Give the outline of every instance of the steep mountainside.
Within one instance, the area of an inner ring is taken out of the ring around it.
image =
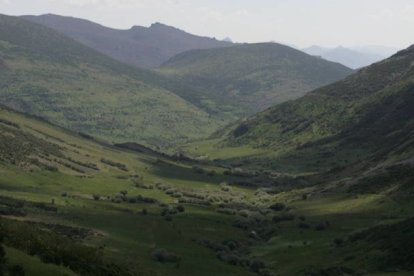
[[[239,115],[253,114],[273,104],[300,97],[310,90],[340,79],[350,74],[352,70],[339,64],[330,62],[308,55],[289,47],[274,43],[264,43],[262,44],[247,44],[218,49],[198,50],[189,51],[176,56],[161,66],[158,71],[166,76],[179,79],[203,91],[202,97],[205,103],[210,105],[210,109],[232,110]]]
[[[122,62],[143,68],[153,68],[158,66],[177,54],[188,50],[197,49],[202,49],[231,46],[232,43],[217,40],[213,38],[203,37],[193,35],[172,27],[158,23],[153,24],[148,28],[139,26],[135,26],[128,30],[122,30],[112,29],[86,20],[70,17],[48,14],[39,16],[24,16],[23,18],[49,27],[66,35],[85,45]]]
[[[312,46],[301,50],[311,55],[319,56],[327,60],[340,63],[348,67],[355,69],[361,68],[367,66],[384,59],[390,56],[387,56],[373,53],[369,53],[342,47],[332,48],[325,48],[317,46]]]
[[[233,152],[237,152],[237,147],[249,147],[258,151],[265,151],[263,165],[276,168],[288,163],[291,165],[296,164],[296,169],[305,167],[310,170],[323,170],[335,167],[356,165],[362,160],[368,161],[374,164],[399,160],[412,160],[414,147],[414,45],[386,60],[363,69],[345,79],[309,93],[302,98],[275,106],[244,121],[227,133],[221,145],[225,147],[235,147]]]
[[[152,145],[163,146],[190,138],[199,138],[209,134],[219,125],[210,115],[175,94],[179,94],[190,89],[159,76],[151,72],[125,65],[103,55],[49,28],[15,17],[0,15],[0,102],[21,111],[43,117],[53,122],[74,130],[83,132],[115,142],[125,142],[138,141]]]

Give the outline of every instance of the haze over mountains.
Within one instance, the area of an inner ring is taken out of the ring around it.
[[[358,47],[354,47],[348,48],[340,46],[335,48],[326,48],[315,45],[301,50],[311,55],[318,56],[323,58],[334,62],[338,62],[350,68],[355,69],[361,68],[382,60],[388,57],[397,52],[398,49],[394,48],[375,46]]]
[[[149,28],[140,26],[134,26],[128,30],[120,30],[109,28],[87,20],[50,14],[38,16],[23,16],[24,19],[44,25],[62,33],[85,45],[122,62],[143,68],[152,68],[157,67],[169,59],[177,54],[188,50],[231,46],[233,43],[218,40],[211,38],[192,35],[176,28],[159,23],[152,24]]]

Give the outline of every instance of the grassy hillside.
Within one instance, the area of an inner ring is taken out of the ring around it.
[[[94,51],[48,28],[18,18],[0,15],[0,102],[15,109],[45,118],[62,126],[111,141],[118,142],[138,141],[149,145],[166,146],[192,138],[205,137],[223,123],[175,94],[190,90],[189,88],[158,76],[151,72],[134,68],[120,63]]]
[[[268,109],[236,125],[229,132],[217,134],[225,137],[214,141],[208,141],[188,148],[199,153],[212,151],[212,146],[221,152],[232,152],[233,157],[251,155],[251,163],[276,169],[318,171],[328,170],[334,167],[355,166],[362,160],[376,163],[388,160],[411,158],[413,152],[414,100],[414,54],[412,47],[382,62],[370,66],[341,81],[316,90],[297,100],[287,102]],[[217,156],[225,160],[227,156]]]
[[[70,17],[48,14],[39,16],[24,16],[23,18],[43,25],[51,28],[74,39],[79,42],[100,52],[122,62],[143,68],[153,68],[157,67],[172,57],[182,52],[194,49],[203,49],[232,46],[231,43],[217,40],[212,38],[196,36],[175,28],[158,23],[156,23],[148,27],[135,26],[127,30],[119,30],[106,27],[86,20]]]
[[[211,109],[221,111],[231,110],[240,115],[252,114],[272,105],[300,97],[308,91],[337,80],[349,75],[352,71],[344,66],[302,53],[289,47],[274,43],[265,43],[261,44],[248,44],[218,49],[198,50],[189,51],[176,56],[161,66],[158,71],[167,76],[180,79],[204,92],[200,99],[209,105]]]
[[[414,208],[409,190],[398,188],[413,175],[391,172],[387,182],[390,186],[385,193],[377,189],[373,192],[330,190],[331,181],[318,186],[311,178],[296,177],[268,172],[255,173],[241,170],[230,170],[180,158],[153,153],[145,154],[126,151],[88,139],[82,136],[1,107],[0,114],[0,249],[0,271],[25,271],[27,275],[169,275],[284,275],[316,275],[375,274],[398,271],[392,275],[404,275],[413,269],[413,257],[411,252],[395,245],[412,243],[412,212]],[[404,235],[392,235],[400,229],[404,229]]]

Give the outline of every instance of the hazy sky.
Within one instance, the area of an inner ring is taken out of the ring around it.
[[[218,38],[231,37],[234,41],[246,42],[276,41],[303,47],[315,44],[326,46],[337,46],[376,45],[393,46],[401,48],[414,44],[414,0],[0,0],[0,13],[12,15],[53,13],[89,19],[107,26],[126,29],[134,25],[140,25],[147,26],[154,22],[160,22],[175,26],[195,34],[213,36]]]

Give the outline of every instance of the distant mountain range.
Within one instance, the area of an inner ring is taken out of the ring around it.
[[[51,28],[76,40],[81,43],[113,58],[122,62],[143,68],[154,68],[176,55],[187,50],[223,47],[231,46],[233,44],[228,41],[220,41],[213,38],[203,37],[190,34],[176,28],[159,23],[152,24],[150,27],[134,26],[130,29],[126,30],[120,30],[109,28],[87,20],[50,14],[38,16],[23,16],[22,18]]]
[[[399,50],[398,49],[385,47],[375,46],[358,47],[346,48],[341,46],[334,48],[326,48],[318,46],[312,46],[301,50],[311,55],[318,56],[323,58],[334,62],[338,62],[346,66],[351,68],[356,69],[367,66],[384,59],[390,56]]]

